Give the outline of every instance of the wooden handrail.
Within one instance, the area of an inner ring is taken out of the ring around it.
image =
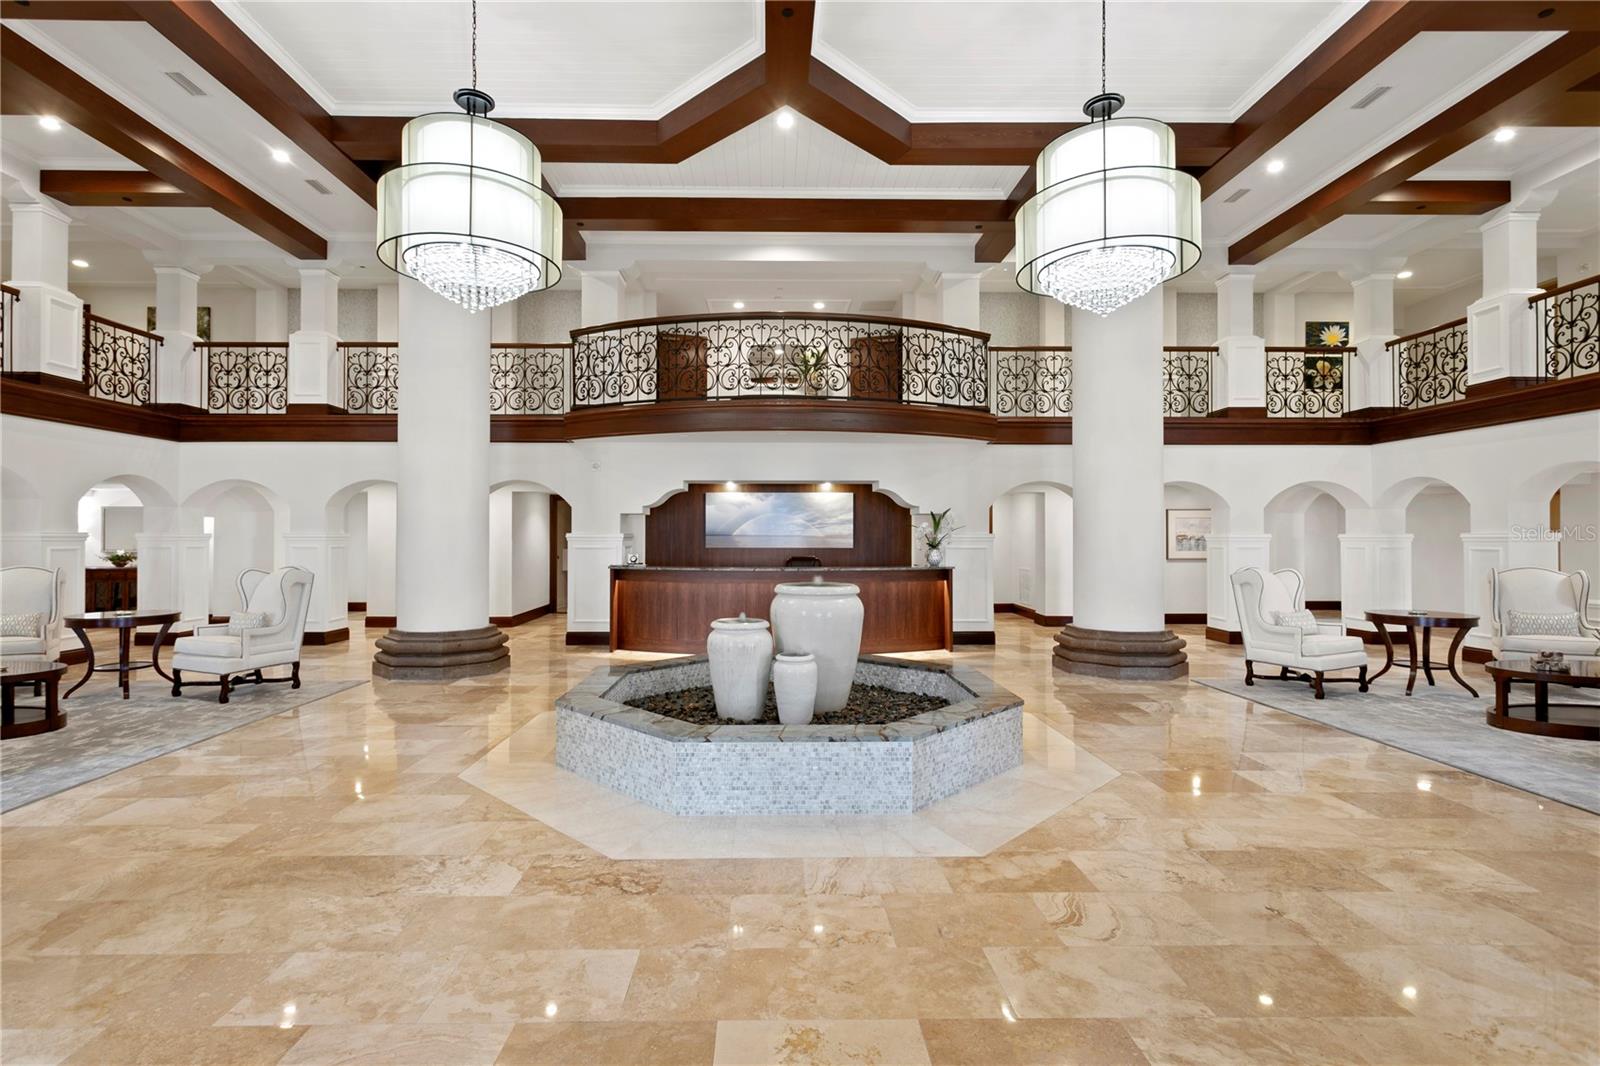
[[[398,341],[339,341],[336,347],[343,348],[385,348],[398,347]]]
[[[1161,348],[1163,352],[1193,351],[1198,351],[1219,352],[1219,346],[1215,345],[1165,345]]]
[[[989,350],[1005,352],[1012,351],[1072,351],[1072,347],[1068,345],[1036,345],[1014,346],[989,345]]]
[[[278,348],[287,349],[289,346],[288,342],[267,342],[247,340],[225,341],[208,340],[210,341],[196,341],[193,347],[200,348],[204,347],[249,348]]]
[[[1466,324],[1468,319],[1464,317],[1459,319],[1444,323],[1431,328],[1422,330],[1406,335],[1395,338],[1385,343],[1385,347],[1392,347],[1431,334],[1453,329]]]
[[[1528,298],[1530,307],[1542,300],[1548,299],[1580,288],[1600,282],[1600,275],[1594,275],[1569,284],[1564,286],[1549,290]]]
[[[153,340],[159,343],[163,341],[163,337],[159,334],[110,319],[103,316],[93,314],[85,310],[85,317],[86,323],[91,321]]]
[[[1265,346],[1265,352],[1297,352],[1307,354],[1346,354],[1357,353],[1358,349],[1352,346],[1336,347],[1292,346],[1270,346]]]
[[[715,322],[749,320],[842,321],[925,329],[974,337],[987,342],[990,335],[986,332],[935,322],[862,314],[831,314],[819,312],[733,312],[722,314],[705,314],[646,318],[620,321],[572,330],[571,335],[575,341],[579,336],[650,325],[670,325],[694,322]]]
[[[15,299],[21,299],[22,295],[21,291],[7,284],[0,283],[0,292],[9,295]]]
[[[569,349],[573,347],[572,343],[530,342],[491,342],[491,349]]]

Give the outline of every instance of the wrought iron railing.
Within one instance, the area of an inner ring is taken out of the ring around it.
[[[20,291],[10,286],[0,284],[0,370],[8,372],[14,370],[15,349],[13,339],[17,303],[21,298]]]
[[[1022,347],[990,346],[994,364],[993,413],[1002,417],[1069,418],[1072,412],[1072,383],[1073,373],[1072,350],[1069,346],[1026,346]]]
[[[490,414],[559,415],[570,409],[567,385],[572,354],[572,345],[533,343],[496,343],[491,345],[490,362]]]
[[[339,343],[344,365],[345,409],[349,414],[392,414],[398,411],[398,342],[362,341]]]
[[[1427,330],[1397,338],[1386,343],[1393,369],[1396,406],[1409,410],[1419,410],[1465,399],[1468,369],[1468,337],[1467,320],[1463,318]]]
[[[1530,298],[1530,305],[1534,313],[1540,372],[1543,377],[1553,379],[1571,378],[1600,371],[1600,274]]]
[[[1356,349],[1350,348],[1288,347],[1267,346],[1266,350],[1266,404],[1268,417],[1311,418],[1334,418],[1342,416],[1347,407],[1348,367]]]
[[[83,319],[83,347],[84,381],[93,396],[133,405],[147,405],[155,400],[156,355],[162,339],[160,335],[92,314],[85,304]]]
[[[989,408],[987,336],[955,327],[887,318],[770,313],[638,320],[579,330],[573,333],[572,407],[747,398],[816,398],[843,401],[883,401],[981,409]]]
[[[1210,414],[1212,407],[1213,368],[1218,349],[1214,346],[1166,346],[1162,353],[1163,413],[1165,417],[1204,417]]]
[[[287,408],[288,343],[250,342],[201,342],[194,347],[203,358],[206,376],[206,410],[214,414],[282,414]]]

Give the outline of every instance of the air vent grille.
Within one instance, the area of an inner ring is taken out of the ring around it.
[[[202,97],[208,95],[205,91],[185,75],[177,71],[166,71],[165,75],[189,95],[195,97]]]
[[[330,190],[322,183],[315,179],[306,179],[306,182],[313,190],[322,195],[331,195]]]
[[[1375,88],[1351,105],[1351,110],[1362,110],[1366,109],[1391,90],[1393,86],[1381,85]]]
[[[1226,203],[1233,203],[1240,200],[1251,192],[1251,188],[1241,188],[1233,193],[1223,201]]]

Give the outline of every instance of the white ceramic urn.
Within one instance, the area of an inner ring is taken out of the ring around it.
[[[863,619],[863,610],[857,585],[824,581],[819,578],[811,582],[778,584],[770,612],[779,652],[787,654],[810,654],[815,657],[817,669],[816,711],[826,713],[841,710],[848,700],[859,653]]]
[[[709,668],[716,710],[719,717],[737,721],[754,721],[760,717],[764,707],[773,654],[773,639],[767,620],[747,618],[742,612],[739,618],[714,619],[707,641]]]
[[[772,680],[779,720],[783,725],[804,725],[810,723],[813,717],[817,692],[817,666],[814,654],[779,654],[773,659]]]

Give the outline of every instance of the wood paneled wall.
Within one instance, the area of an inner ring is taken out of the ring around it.
[[[722,483],[694,484],[653,509],[646,515],[646,564],[652,566],[737,567],[781,567],[791,556],[812,555],[829,567],[911,565],[911,511],[865,484],[833,483],[833,490],[854,494],[854,546],[850,549],[753,549],[707,548],[705,544],[705,494],[724,490]],[[820,491],[819,483],[745,483],[738,483],[738,491]]]

